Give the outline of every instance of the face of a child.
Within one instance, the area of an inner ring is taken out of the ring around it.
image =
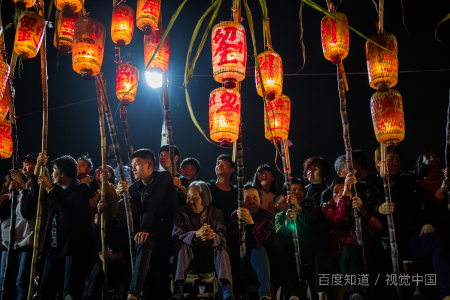
[[[188,164],[184,165],[179,169],[179,173],[183,176],[190,182],[194,181],[198,175],[195,165],[191,164]]]
[[[90,169],[88,162],[84,160],[79,160],[77,163],[77,175],[88,173],[91,171],[91,167]]]
[[[335,200],[336,204],[337,202],[341,197],[343,195],[344,189],[344,184],[338,184],[333,187],[333,199]]]
[[[283,196],[279,196],[279,199],[277,203],[275,203],[275,208],[279,211],[285,211],[288,207],[288,205],[285,197]]]

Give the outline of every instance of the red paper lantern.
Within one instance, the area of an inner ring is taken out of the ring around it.
[[[73,69],[78,73],[82,75],[83,79],[89,80],[100,72],[103,59],[105,39],[105,29],[103,25],[95,19],[88,17],[83,17],[76,20],[74,28],[74,35],[72,55],[72,61]]]
[[[20,16],[17,27],[16,32],[14,46],[14,50],[19,56],[23,60],[35,57],[39,51],[40,45],[42,41],[45,25],[45,20],[40,16],[36,13],[31,11],[24,11]]]
[[[5,94],[0,100],[0,121],[6,120],[5,119],[8,113],[9,109],[8,102],[8,100]]]
[[[213,28],[211,38],[212,56],[214,79],[221,83],[225,83],[225,88],[235,88],[237,82],[239,82],[245,79],[247,53],[246,36],[244,27],[242,24],[235,22],[229,21],[219,23]]]
[[[3,98],[6,86],[7,86],[7,82],[9,77],[10,69],[9,65],[1,58],[0,59],[0,81],[1,87],[0,85],[1,96],[0,100],[1,99]]]
[[[74,13],[76,13],[80,11],[83,7],[84,3],[85,0],[55,0],[55,4],[57,8],[61,11],[64,17],[70,17],[74,15]]]
[[[72,50],[74,30],[75,21],[80,17],[79,13],[75,13],[74,15],[68,18],[64,17],[62,14],[58,14],[56,29],[54,35],[54,45],[58,50],[59,54],[65,55],[69,54]]]
[[[150,35],[158,26],[159,17],[160,17],[161,0],[137,0],[136,20],[136,24],[139,29],[141,29],[144,35]]]
[[[134,29],[134,25],[135,13],[133,9],[129,6],[124,4],[120,4],[114,8],[112,18],[111,35],[113,42],[117,44],[117,46],[121,48],[130,43],[133,35]]]
[[[371,112],[374,129],[377,140],[381,143],[397,143],[403,140],[405,136],[405,125],[402,98],[399,92],[391,89],[387,92],[376,92],[371,99]]]
[[[265,129],[265,137],[270,140],[274,139],[277,142],[284,140],[288,138],[290,122],[291,108],[291,102],[288,96],[281,94],[280,96],[273,100],[267,102],[267,112],[269,120],[268,125],[266,113],[264,111]],[[271,131],[269,129],[269,124],[270,124]]]
[[[116,84],[116,96],[124,105],[128,105],[130,101],[131,102],[135,100],[137,89],[137,84],[139,77],[139,71],[138,67],[130,62],[126,62],[120,64],[117,69]],[[132,86],[134,88],[128,93],[127,93]]]
[[[11,125],[9,121],[10,120],[4,120],[0,121],[0,158],[2,159],[11,157],[12,153],[12,146],[11,129]]]
[[[211,139],[217,142],[220,142],[221,147],[228,147],[232,145],[230,144],[238,139],[241,117],[241,97],[239,93],[236,89],[228,89],[221,87],[212,91],[210,95],[209,108],[209,113],[210,135]]]
[[[374,89],[376,89],[380,92],[385,92],[396,85],[398,80],[398,50],[397,41],[394,35],[390,34],[378,34],[371,37],[371,40],[391,51],[385,50],[368,41],[366,43],[366,54],[367,64],[370,86]]]
[[[277,96],[282,93],[283,83],[283,69],[281,57],[278,53],[271,51],[267,51],[258,55],[258,59],[263,80],[262,80],[265,90],[267,99],[272,100]],[[257,68],[255,68],[255,77],[256,81],[257,93],[261,96],[263,96],[262,90],[260,84],[260,80]]]
[[[35,3],[36,0],[14,0],[15,3],[16,1],[15,7],[21,10],[25,10],[27,8],[33,7]]]
[[[344,24],[348,25],[348,21],[346,16],[343,13],[336,12],[332,13],[338,18],[346,24],[342,23],[329,16],[325,16],[322,20],[321,25],[321,29],[322,45],[325,58],[330,61],[334,64],[338,64],[345,58],[346,58],[349,52],[349,28]]]
[[[159,49],[152,62],[146,70],[147,71],[155,70],[163,73],[167,72],[169,67],[170,51],[170,40],[168,35]],[[144,50],[145,66],[147,66],[157,47],[165,31],[163,28],[159,28],[154,30],[151,35],[144,35]]]

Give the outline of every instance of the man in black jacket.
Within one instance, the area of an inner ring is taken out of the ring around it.
[[[54,184],[50,182],[49,178],[43,174],[39,175],[38,182],[47,192],[45,199],[48,204],[47,217],[40,234],[39,251],[47,254],[42,277],[40,283],[39,300],[55,299],[58,293],[62,293],[64,299],[81,299],[87,272],[88,263],[92,242],[92,236],[89,217],[89,187],[77,179],[77,163],[72,156],[63,156],[52,161],[52,176]]]
[[[137,251],[135,269],[128,293],[128,299],[136,299],[140,298],[142,290],[147,274],[149,265],[162,271],[166,270],[170,270],[169,259],[172,252],[172,240],[173,218],[177,206],[175,191],[170,173],[166,171],[159,171],[154,169],[155,165],[155,157],[153,152],[148,149],[139,149],[131,155],[131,165],[136,181],[131,185],[129,189],[133,219],[134,229],[136,233],[134,239],[137,245]],[[161,274],[163,278],[163,287],[158,290],[164,290],[165,285],[170,284],[169,274]],[[119,181],[118,188],[120,192],[128,190],[127,182]],[[168,298],[171,295],[164,295]]]

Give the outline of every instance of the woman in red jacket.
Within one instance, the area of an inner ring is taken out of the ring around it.
[[[346,282],[345,278],[352,278],[352,284],[346,284],[346,288],[350,299],[362,299],[362,295],[364,290],[360,280],[362,274],[366,273],[361,251],[358,246],[355,230],[355,223],[353,215],[353,209],[357,208],[361,215],[362,232],[366,257],[366,260],[370,261],[371,257],[370,253],[371,245],[373,245],[372,237],[380,234],[382,229],[381,222],[365,209],[361,199],[357,197],[350,199],[351,185],[357,183],[355,178],[350,172],[346,178],[339,178],[335,179],[330,188],[334,197],[328,203],[328,208],[326,213],[326,217],[330,230],[330,236],[331,244],[330,255],[334,262],[336,272],[342,274],[343,278],[342,282]]]

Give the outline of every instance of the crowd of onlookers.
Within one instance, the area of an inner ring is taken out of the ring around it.
[[[328,162],[319,156],[305,159],[301,178],[291,174],[290,191],[284,183],[277,182],[274,169],[266,164],[260,165],[249,182],[243,188],[243,205],[238,209],[238,188],[230,184],[237,170],[231,155],[223,154],[217,158],[215,167],[216,179],[206,182],[196,180],[201,170],[199,161],[194,158],[181,159],[179,148],[174,147],[175,174],[171,174],[171,162],[168,144],[159,149],[159,160],[150,149],[140,149],[133,152],[130,166],[125,168],[129,181],[119,180],[117,161],[110,159],[106,169],[95,168],[90,158],[65,156],[51,160],[41,153],[23,156],[21,171],[11,170],[4,176],[0,196],[0,210],[2,246],[0,290],[7,290],[2,299],[27,299],[30,276],[39,193],[43,193],[41,204],[42,210],[35,284],[35,297],[42,300],[101,299],[104,292],[104,264],[108,273],[108,290],[120,299],[183,299],[187,273],[215,273],[220,285],[219,298],[227,300],[242,298],[247,294],[252,299],[326,299],[412,299],[415,292],[419,291],[421,299],[450,299],[450,267],[448,243],[450,239],[450,208],[447,195],[450,181],[435,151],[424,151],[417,159],[415,172],[401,172],[401,149],[392,144],[386,147],[388,190],[383,186],[383,177],[368,173],[369,162],[363,151],[352,151],[353,171],[349,173],[345,154],[338,157],[333,165],[337,176],[329,186],[325,183],[334,175]],[[8,255],[11,222],[12,190],[18,190],[14,250]],[[395,233],[400,277],[395,276],[391,238]],[[373,161],[379,173],[383,165],[379,147]],[[355,212],[360,216],[360,241],[355,224]],[[7,259],[11,268],[7,281],[4,277]],[[105,244],[101,245],[102,218],[104,222]],[[387,217],[392,213],[394,228],[389,228]],[[130,211],[126,210],[126,195],[130,195]],[[156,169],[157,161],[164,171]],[[386,190],[392,202],[386,201]]]

